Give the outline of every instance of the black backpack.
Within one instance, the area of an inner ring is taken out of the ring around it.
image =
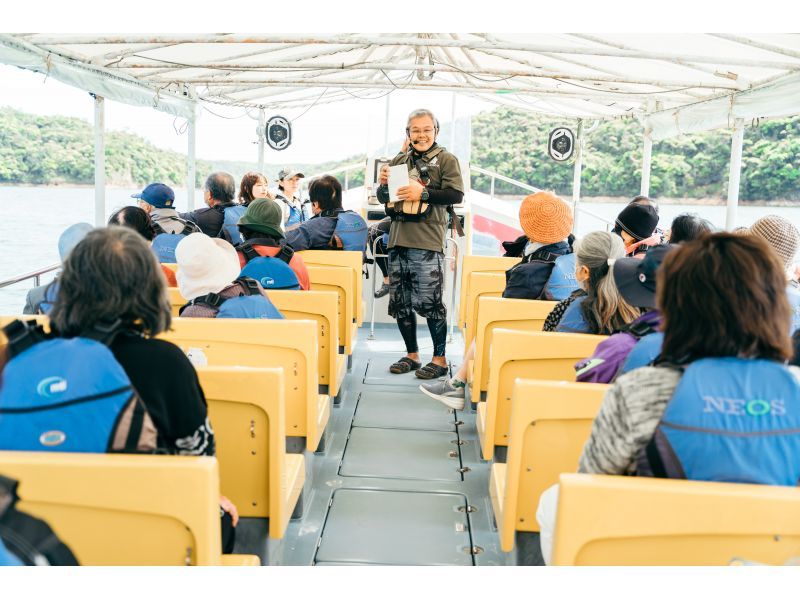
[[[501,297],[507,298],[536,300],[542,298],[544,290],[553,269],[555,261],[561,254],[552,253],[543,247],[528,256],[520,263],[506,271],[506,286]]]
[[[19,499],[17,493],[18,482],[9,478],[0,476],[0,538],[8,550],[25,565],[64,566],[74,566],[79,564],[69,547],[60,540],[46,522],[17,510],[16,505]]]

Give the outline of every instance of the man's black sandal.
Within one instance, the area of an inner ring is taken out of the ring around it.
[[[449,374],[449,368],[431,362],[414,373],[419,379],[437,379]]]
[[[403,374],[413,370],[419,370],[422,364],[407,357],[403,357],[389,367],[390,373],[397,374]]]

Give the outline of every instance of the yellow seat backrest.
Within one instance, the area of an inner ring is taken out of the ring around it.
[[[643,478],[626,476],[587,475],[561,474],[557,519],[554,538],[553,563],[557,565],[652,565],[678,566],[695,565],[726,565],[737,559],[777,565],[800,555],[800,488],[790,487]]]
[[[597,344],[608,337],[598,335],[546,332],[527,332],[512,330],[497,329],[494,333],[491,350],[486,402],[479,406],[477,423],[484,459],[493,459],[495,445],[508,446],[513,385],[517,378],[564,381],[575,381],[574,363],[591,355]]]
[[[264,367],[281,367],[284,373],[286,408],[286,435],[306,437],[309,450],[315,450],[330,416],[330,402],[328,396],[318,394],[318,357],[316,324],[310,321],[236,319],[175,318],[171,329],[158,337],[178,345],[185,353],[191,348],[199,348],[204,352],[209,365]]]
[[[511,267],[520,261],[520,258],[511,258],[484,256],[464,255],[461,266],[461,279],[459,295],[459,301],[458,324],[459,328],[463,328],[465,324],[466,310],[466,297],[470,279],[473,272],[488,272],[503,273]]]
[[[219,565],[221,560],[218,465],[215,458],[153,455],[123,455],[0,451],[0,474],[19,481],[20,510],[45,520],[71,549],[81,565]]]
[[[303,258],[305,265],[331,266],[346,267],[352,270],[356,284],[356,291],[352,298],[353,312],[359,327],[363,324],[363,313],[362,304],[363,282],[362,270],[363,262],[363,253],[358,251],[336,251],[314,250],[306,250],[297,253]]]
[[[353,346],[355,342],[358,326],[353,308],[353,295],[356,291],[356,284],[352,269],[336,266],[328,266],[308,265],[307,269],[311,283],[311,290],[318,291],[332,291],[337,293],[338,303],[340,345],[348,356],[352,354]]]
[[[469,287],[467,291],[466,306],[466,311],[464,321],[464,331],[463,335],[465,346],[468,346],[475,337],[475,332],[479,309],[479,299],[486,297],[500,298],[505,288],[505,277],[504,273],[492,272],[476,272],[471,275],[469,279]]]
[[[167,290],[171,308],[171,313],[173,317],[178,317],[179,315],[180,308],[187,303],[186,299],[182,295],[177,287],[168,287]]]
[[[240,517],[270,518],[269,533],[272,538],[282,538],[290,517],[302,489],[305,471],[304,466],[298,468],[302,475],[288,484],[290,473],[286,458],[304,460],[302,455],[285,455],[285,428],[284,372],[277,368],[250,368],[216,366],[198,368],[198,375],[208,404],[209,416],[214,431],[219,468],[221,493],[230,499],[236,506]]]
[[[475,337],[476,347],[473,374],[473,401],[479,400],[481,391],[487,391],[488,384],[489,356],[495,330],[500,328],[505,329],[535,332],[541,331],[545,320],[557,303],[553,301],[511,299],[484,296],[479,299],[475,329]]]
[[[515,531],[538,532],[539,528],[535,515],[541,492],[558,482],[559,474],[577,471],[579,458],[591,431],[592,424],[610,385],[517,379],[513,391],[510,437],[507,463],[493,463],[490,487],[491,497],[500,536],[502,551],[513,550]]]

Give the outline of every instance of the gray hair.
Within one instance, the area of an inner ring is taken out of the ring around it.
[[[53,329],[62,336],[73,337],[93,328],[99,322],[121,320],[127,327],[136,329],[149,336],[154,336],[168,329],[171,324],[171,308],[166,289],[166,280],[154,253],[146,240],[134,230],[120,225],[93,230],[70,252],[58,281],[58,294],[50,318]]]
[[[431,119],[434,124],[435,128],[439,129],[439,124],[437,119],[431,111],[427,109],[418,109],[411,112],[407,120],[407,126],[409,128],[411,120],[418,118],[427,117]]]
[[[204,189],[210,193],[212,199],[225,203],[233,202],[235,197],[236,189],[235,181],[232,175],[226,172],[215,172],[209,175],[205,182]]]
[[[636,319],[640,314],[639,310],[626,302],[615,284],[609,261],[625,257],[625,245],[618,235],[603,231],[595,231],[576,241],[574,247],[577,267],[586,266],[589,270],[589,278],[586,291],[588,296],[581,306],[584,317],[589,324],[592,334],[610,334]]]

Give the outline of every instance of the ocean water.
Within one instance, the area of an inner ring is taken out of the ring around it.
[[[77,222],[94,222],[94,188],[14,187],[0,187],[0,205],[7,207],[0,223],[0,281],[59,262],[57,240],[64,229]],[[660,227],[667,228],[674,217],[683,212],[695,212],[721,228],[725,225],[725,206],[672,205],[662,204],[660,208]],[[779,214],[789,219],[800,229],[800,207],[761,207],[739,206],[736,225],[747,226],[765,214]],[[32,279],[0,290],[0,314],[21,314],[27,292],[33,285]],[[130,195],[141,189],[108,188],[106,194],[106,218],[119,207],[136,204]],[[585,207],[605,219],[612,221],[625,204],[617,203],[587,203]],[[605,224],[583,213],[579,218],[578,233],[582,235],[593,230],[605,230]],[[176,206],[179,211],[187,210],[187,189],[176,188]],[[202,191],[195,190],[195,207],[202,207]],[[52,273],[42,277],[42,283],[52,280]],[[349,200],[359,191],[352,189]]]

